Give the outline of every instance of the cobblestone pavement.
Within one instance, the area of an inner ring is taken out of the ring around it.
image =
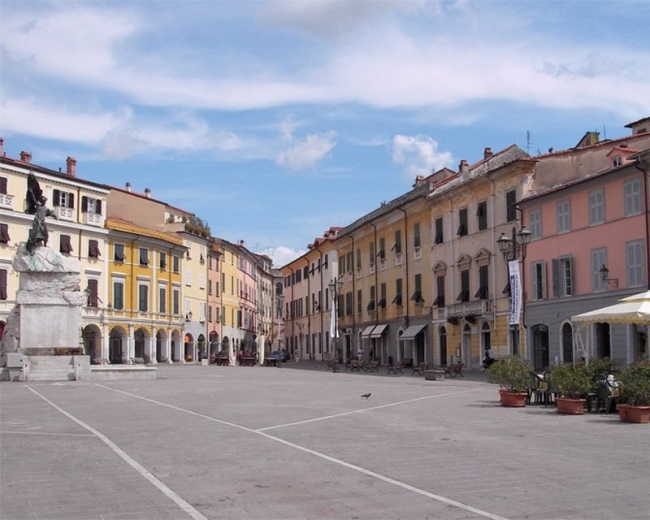
[[[181,365],[159,366],[156,381],[22,383],[0,383],[0,519],[12,519],[325,519],[530,519],[648,519],[650,515],[650,426],[621,423],[616,415],[561,416],[552,407],[534,406],[511,410],[498,406],[498,391],[478,372],[443,381],[427,381],[406,371],[402,376],[327,371],[321,363],[289,363],[282,368]]]

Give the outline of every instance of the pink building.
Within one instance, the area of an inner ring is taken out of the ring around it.
[[[524,263],[525,314],[528,354],[536,370],[543,370],[553,362],[576,362],[580,358],[609,357],[623,366],[648,357],[647,327],[638,325],[614,325],[599,323],[586,327],[571,322],[573,315],[616,303],[621,298],[644,291],[648,286],[649,276],[648,167],[650,155],[650,133],[619,140],[588,144],[584,147],[539,158],[536,174],[549,184],[558,181],[557,176],[572,173],[575,180],[542,190],[520,202],[524,222],[533,234]]]

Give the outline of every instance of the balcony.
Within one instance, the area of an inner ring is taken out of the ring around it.
[[[418,246],[414,248],[414,260],[420,260],[422,257],[422,253],[421,246]]]
[[[488,320],[493,321],[494,317],[492,302],[489,300],[478,300],[480,301],[467,302],[451,305],[446,308],[446,319],[458,319],[474,317],[481,317]]]
[[[82,223],[88,225],[96,227],[104,227],[104,216],[102,214],[86,212],[82,214]]]
[[[59,220],[71,221],[75,221],[75,208],[70,208],[59,206],[55,206],[54,211],[56,215]]]
[[[403,261],[403,254],[400,252],[395,254],[395,266],[397,266],[402,265]]]
[[[0,193],[0,209],[9,209],[9,210],[13,209],[13,195],[5,194]]]

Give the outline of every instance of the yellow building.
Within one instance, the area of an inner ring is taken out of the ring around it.
[[[104,306],[97,308],[102,326],[90,325],[84,329],[84,337],[87,343],[87,353],[94,358],[98,357],[111,363],[150,362],[182,362],[189,353],[184,350],[183,329],[185,321],[182,305],[182,284],[183,260],[187,250],[181,238],[171,234],[144,228],[120,219],[108,218],[105,226],[109,230],[107,299]],[[108,338],[108,342],[102,342],[101,337]]]
[[[221,271],[221,281],[220,285],[221,295],[221,308],[219,313],[221,320],[221,347],[229,352],[231,364],[235,364],[236,353],[239,349],[244,338],[239,326],[241,318],[240,301],[239,260],[240,251],[238,246],[222,239],[213,239],[220,249],[221,257],[220,267]]]

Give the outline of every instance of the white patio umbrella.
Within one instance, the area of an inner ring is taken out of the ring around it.
[[[617,324],[635,324],[650,325],[650,290],[621,299],[618,303],[591,311],[572,316],[572,321],[585,327],[594,323],[603,322]],[[583,350],[588,361],[591,353],[590,340],[590,335],[586,333],[587,345]],[[582,342],[581,336],[576,330],[576,338],[580,344]]]

